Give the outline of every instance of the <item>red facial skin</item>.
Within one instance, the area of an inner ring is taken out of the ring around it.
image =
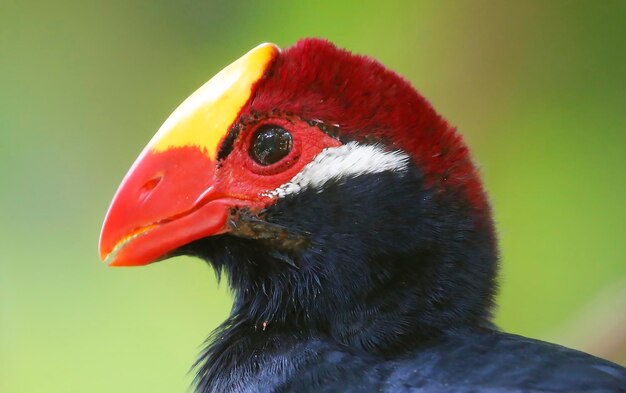
[[[219,189],[227,190],[228,195],[238,198],[248,198],[252,197],[262,205],[274,202],[271,198],[262,194],[275,189],[292,179],[308,163],[325,148],[342,145],[339,141],[329,136],[316,127],[308,124],[302,120],[288,117],[274,117],[245,128],[239,135],[232,152],[224,160],[216,175],[217,184]],[[278,125],[289,131],[292,136],[292,150],[288,155],[275,164],[262,166],[251,158],[248,151],[255,130],[266,124]]]

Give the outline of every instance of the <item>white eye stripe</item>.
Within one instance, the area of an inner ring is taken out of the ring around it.
[[[406,153],[399,151],[388,151],[381,145],[361,145],[355,142],[350,142],[342,146],[325,149],[320,153],[295,176],[290,181],[264,195],[274,197],[282,197],[300,192],[302,190],[311,188],[321,190],[326,183],[332,180],[336,181],[342,179],[354,178],[363,175],[391,171],[399,173],[406,172],[410,157]]]

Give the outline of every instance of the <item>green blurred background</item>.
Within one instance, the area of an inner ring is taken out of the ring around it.
[[[228,314],[230,303],[228,289],[218,285],[211,269],[200,261],[184,257],[137,269],[108,269],[97,258],[97,242],[101,222],[114,190],[139,151],[175,107],[216,72],[260,42],[271,41],[285,47],[303,36],[323,36],[348,49],[373,56],[408,78],[465,135],[483,172],[494,206],[502,247],[502,274],[497,321],[505,330],[576,347],[626,364],[626,110],[626,2],[527,1],[439,1],[298,3],[290,1],[240,2],[144,1],[1,1],[0,6],[0,392],[183,392],[193,377],[187,372],[208,333]]]

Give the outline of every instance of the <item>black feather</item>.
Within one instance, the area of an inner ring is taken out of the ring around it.
[[[496,241],[489,211],[471,206],[462,192],[438,192],[425,186],[420,171],[412,165],[406,173],[384,172],[327,183],[322,190],[308,189],[281,199],[266,211],[263,220],[297,234],[307,234],[308,244],[296,252],[297,264],[285,263],[286,253],[261,240],[225,235],[203,239],[183,247],[179,252],[199,256],[211,262],[218,272],[225,271],[236,298],[230,318],[211,337],[197,364],[197,392],[519,392],[523,391],[604,392],[626,391],[626,372],[617,365],[563,347],[497,332],[491,321],[497,262]]]

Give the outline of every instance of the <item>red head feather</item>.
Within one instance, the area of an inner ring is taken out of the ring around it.
[[[339,49],[329,42],[321,39],[303,39],[284,51],[276,58],[267,75],[256,88],[256,94],[242,114],[242,117],[254,112],[267,113],[279,108],[283,112],[295,114],[306,120],[318,120],[329,125],[337,125],[340,137],[353,140],[378,139],[409,153],[422,170],[428,185],[444,190],[451,187],[464,189],[469,200],[474,207],[481,208],[486,204],[479,178],[462,138],[407,81],[371,58],[355,55],[345,50]]]

